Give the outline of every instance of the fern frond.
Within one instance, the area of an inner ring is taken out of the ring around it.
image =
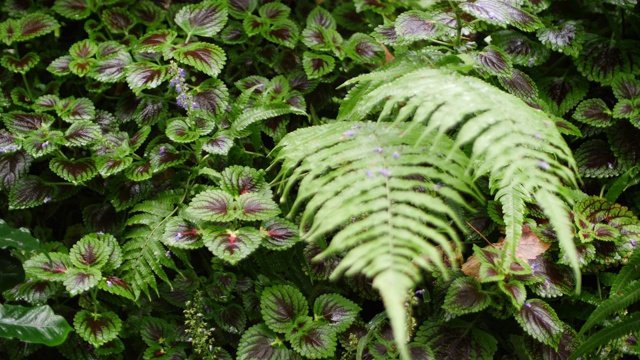
[[[632,304],[638,302],[640,299],[640,281],[633,281],[619,293],[602,302],[593,312],[587,320],[581,329],[579,335],[581,335],[594,326],[608,318],[610,316],[618,312],[627,308]]]
[[[408,291],[420,278],[421,269],[448,271],[443,259],[443,254],[455,264],[454,246],[460,246],[457,230],[463,230],[464,226],[456,207],[467,207],[470,199],[483,200],[470,177],[465,174],[469,160],[446,135],[435,141],[420,138],[421,132],[409,131],[409,124],[335,123],[321,126],[301,129],[287,135],[278,145],[276,162],[281,161],[283,166],[277,179],[284,180],[280,188],[284,199],[295,183],[299,185],[298,193],[289,217],[293,216],[301,204],[306,203],[300,225],[307,241],[315,241],[329,234],[335,233],[329,246],[316,259],[322,259],[336,253],[348,251],[332,275],[333,279],[343,273],[350,275],[361,273],[374,279],[373,284],[380,292],[394,328],[405,329],[404,299]],[[399,344],[404,344],[406,333],[398,333],[395,338]]]
[[[640,264],[640,250],[636,249],[633,254],[629,257],[628,261],[620,270],[613,283],[611,287],[610,294],[612,296],[620,292],[632,281],[636,279],[640,276],[637,269]]]
[[[590,337],[585,341],[574,351],[569,360],[576,360],[581,356],[587,354],[600,347],[606,345],[610,342],[626,335],[640,331],[640,312],[635,312],[620,322],[602,330]]]
[[[564,186],[577,186],[575,177],[576,165],[570,149],[554,125],[553,121],[541,111],[533,109],[516,97],[508,94],[480,80],[439,69],[423,68],[389,80],[378,86],[368,86],[366,92],[359,90],[351,102],[342,106],[338,120],[355,120],[364,118],[382,104],[381,121],[391,118],[397,123],[410,119],[411,126],[426,125],[421,129],[422,137],[438,138],[456,128],[454,150],[470,143],[472,149],[470,170],[475,178],[488,174],[491,189],[503,206],[507,240],[507,256],[514,258],[517,242],[521,235],[523,219],[527,203],[538,203],[552,221],[561,245],[568,256],[578,279],[579,271],[578,259],[572,237],[571,224],[568,220],[569,200],[563,197]],[[362,82],[371,81],[372,74],[350,80],[360,86]],[[505,261],[505,266],[509,266],[509,261]]]
[[[288,114],[305,115],[307,114],[305,112],[295,107],[281,103],[272,103],[270,104],[262,105],[246,110],[231,124],[230,133],[234,136],[238,136],[243,133],[241,132],[252,124],[259,121]]]
[[[161,237],[164,232],[164,226],[167,218],[173,214],[184,196],[184,190],[180,191],[173,190],[158,194],[156,198],[142,202],[130,210],[130,216],[125,224],[129,227],[124,237],[126,241],[122,248],[124,261],[121,270],[123,279],[128,282],[136,298],[143,292],[150,297],[149,289],[157,290],[156,276],[170,284],[169,278],[163,268],[164,267],[176,269],[176,265],[167,254],[167,250],[161,241]]]

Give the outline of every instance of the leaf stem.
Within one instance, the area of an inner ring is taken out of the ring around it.
[[[34,101],[34,98],[31,89],[27,80],[26,75],[25,73],[21,73],[24,84],[29,97],[32,102]]]

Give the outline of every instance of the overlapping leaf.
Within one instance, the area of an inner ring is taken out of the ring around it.
[[[269,329],[266,325],[261,323],[256,325],[245,331],[241,339],[238,347],[237,356],[238,360],[249,360],[262,358],[266,358],[276,360],[286,360],[290,359],[290,352],[274,332]]]
[[[215,77],[221,70],[226,60],[226,56],[223,50],[216,45],[202,42],[194,42],[175,49],[172,53],[174,58],[181,63],[192,66],[208,75]]]
[[[289,333],[295,325],[295,320],[299,317],[308,315],[308,304],[304,296],[299,290],[292,286],[286,285],[279,285],[267,288],[261,294],[260,306],[263,319],[270,329],[282,333]]]
[[[9,54],[3,55],[0,60],[0,64],[7,69],[13,72],[18,73],[24,74],[34,67],[40,62],[40,58],[37,54],[33,52],[29,52],[20,58],[14,55]]]
[[[228,15],[224,1],[220,0],[210,0],[197,4],[184,6],[175,16],[175,23],[186,32],[189,36],[194,35],[208,37],[212,37],[218,33],[227,22]]]
[[[92,313],[86,310],[81,310],[74,316],[74,327],[77,332],[82,338],[93,346],[98,347],[116,338],[122,327],[122,322],[116,314],[112,312],[96,313]]]

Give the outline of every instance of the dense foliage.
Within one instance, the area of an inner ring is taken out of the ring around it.
[[[614,359],[639,354],[640,252],[639,190],[640,174],[640,12],[635,0],[402,0],[394,1],[360,0],[275,1],[261,0],[6,0],[0,11],[0,260],[0,354],[14,360],[56,355],[69,359],[578,359]]]

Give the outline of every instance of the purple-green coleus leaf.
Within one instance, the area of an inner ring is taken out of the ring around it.
[[[227,132],[223,131],[219,131],[210,138],[204,140],[202,144],[202,150],[209,153],[214,154],[221,155],[225,155],[229,152],[232,147],[234,143],[234,138]]]
[[[13,134],[22,135],[26,135],[31,132],[39,130],[44,128],[48,128],[56,120],[51,115],[34,113],[16,112],[2,114],[2,118],[5,125]]]
[[[621,73],[614,78],[611,84],[612,89],[614,94],[618,100],[636,100],[640,99],[640,80],[638,80],[632,75],[625,73]]]
[[[151,164],[149,160],[143,160],[141,161],[137,161],[133,163],[128,167],[126,168],[125,172],[125,176],[130,179],[136,181],[141,181],[149,179],[153,176],[153,170]]]
[[[295,287],[288,285],[278,285],[264,289],[260,297],[260,305],[262,317],[271,330],[282,333],[291,333],[295,327],[297,318],[307,316],[309,311],[307,300],[303,294]]]
[[[538,96],[538,90],[535,84],[531,78],[523,72],[514,68],[510,76],[498,77],[501,84],[506,90],[512,94],[517,96],[522,99],[526,101],[536,99]]]
[[[87,98],[79,98],[69,97],[71,98],[61,99],[56,104],[55,109],[59,117],[64,121],[72,123],[78,120],[92,120],[95,116],[95,107],[92,101]]]
[[[204,245],[217,257],[233,265],[250,255],[260,244],[261,237],[260,233],[257,229],[250,227],[245,227],[235,230],[218,227],[204,229],[203,239]]]
[[[290,248],[300,240],[299,230],[297,226],[289,221],[280,218],[272,217],[262,222],[260,230],[264,240],[262,244],[265,247],[272,250],[282,250]]]
[[[238,304],[231,304],[229,305],[219,307],[215,310],[213,318],[217,325],[225,331],[232,334],[240,334],[244,332],[247,320],[246,315],[242,306]]]
[[[92,68],[96,62],[96,60],[92,58],[88,58],[86,59],[75,59],[71,60],[69,64],[69,68],[70,72],[80,77],[83,77],[90,72]]]
[[[161,29],[152,32],[148,32],[138,40],[136,47],[136,51],[141,52],[162,53],[170,47],[177,34],[174,30],[168,29]]]
[[[159,65],[146,61],[129,64],[125,68],[126,80],[130,88],[138,95],[142,89],[154,88],[160,85],[166,79],[168,67],[163,65]]]
[[[460,5],[461,9],[479,19],[488,23],[504,27],[511,25],[516,27],[523,31],[533,31],[541,27],[542,23],[537,17],[522,10],[512,5],[506,1],[496,0],[477,0],[473,2],[465,2]]]
[[[491,301],[490,297],[481,289],[481,285],[474,277],[462,277],[455,280],[448,289],[443,306],[443,309],[452,314],[457,315],[461,315],[469,313],[478,312],[490,305]]]
[[[314,301],[313,312],[316,319],[321,319],[327,322],[335,332],[341,332],[347,330],[352,323],[356,320],[358,313],[362,310],[358,305],[342,296],[337,294],[325,294],[320,296]]]
[[[156,6],[156,2],[149,0],[143,0],[137,2],[131,9],[136,19],[141,23],[151,28],[157,27],[165,18],[166,11],[162,8],[157,5]]]
[[[23,151],[16,151],[10,153],[0,154],[0,189],[10,189],[23,175],[27,173],[33,159],[30,155]]]
[[[303,55],[303,67],[308,78],[311,79],[319,78],[326,74],[330,73],[333,69],[335,65],[335,60],[331,55],[316,54],[311,52],[305,51]]]
[[[109,8],[102,11],[101,16],[102,23],[105,24],[109,31],[113,33],[121,33],[128,34],[128,32],[135,24],[135,20],[130,11],[124,8],[116,7],[114,8]]]
[[[23,266],[27,277],[46,281],[61,282],[65,279],[66,274],[71,266],[71,263],[68,255],[56,252],[49,252],[51,253],[37,255],[24,262]]]
[[[489,45],[476,55],[477,67],[483,72],[492,75],[503,77],[512,77],[513,67],[509,55],[502,49],[494,45]]]
[[[210,285],[207,289],[207,294],[212,297],[215,301],[223,302],[227,302],[234,298],[230,295],[235,288],[236,290],[237,279],[234,273],[230,272],[226,272],[218,271],[213,274],[210,278]]]
[[[97,60],[93,64],[90,74],[88,75],[99,81],[105,83],[113,83],[118,82],[124,79],[126,74],[125,71],[128,65],[132,63],[132,56],[126,51],[119,51],[115,53]]]
[[[57,76],[62,76],[67,75],[71,72],[70,68],[70,64],[73,59],[70,55],[64,55],[52,61],[50,65],[47,68],[47,70]]]
[[[67,291],[73,296],[77,295],[89,290],[97,285],[101,279],[102,275],[101,271],[97,268],[91,268],[87,267],[81,268],[75,268],[72,267],[65,273],[65,277],[63,283]]]
[[[540,342],[531,337],[525,337],[524,342],[524,348],[530,357],[531,359],[550,360],[562,360],[569,359],[574,352],[579,347],[580,343],[575,330],[566,324],[563,324],[563,329],[561,338],[558,346],[550,346]]]
[[[426,322],[422,325],[417,333],[414,342],[427,345],[433,351],[434,359],[493,359],[494,355],[497,350],[498,341],[490,334],[481,330],[469,323],[455,319],[444,324],[432,322]]]
[[[395,34],[399,42],[404,43],[408,43],[420,40],[426,40],[433,39],[442,33],[439,30],[438,23],[426,12],[416,10],[412,10],[403,13],[396,19],[395,26]]]
[[[98,287],[102,290],[115,295],[121,296],[129,300],[136,301],[130,285],[118,277],[110,276],[104,278],[99,281]]]
[[[114,339],[116,339],[122,327],[122,322],[115,312],[93,313],[87,310],[80,310],[74,317],[74,327],[78,335],[94,347],[98,347]]]
[[[133,118],[139,126],[147,127],[166,120],[168,116],[168,107],[167,102],[162,99],[160,99],[143,95],[138,100],[139,100],[132,115]],[[144,141],[143,139],[140,143]]]
[[[75,267],[82,268],[93,267],[91,268],[101,269],[106,264],[113,249],[110,249],[107,244],[98,238],[99,237],[88,235],[90,236],[85,236],[75,243],[69,252],[69,257],[71,264]]]
[[[277,204],[270,198],[257,193],[246,193],[239,196],[236,200],[237,207],[236,218],[241,220],[250,221],[265,220],[277,216],[280,212]]]
[[[329,11],[319,6],[311,11],[307,17],[306,22],[308,28],[315,26],[319,26],[326,29],[336,29],[336,22],[334,18]]]
[[[225,27],[222,31],[220,35],[220,39],[226,44],[232,45],[239,44],[246,42],[248,38],[248,36],[244,30],[242,24],[237,21],[230,21]]]
[[[37,54],[33,52],[29,52],[22,57],[21,58],[11,54],[7,54],[3,55],[0,59],[0,63],[2,66],[10,71],[17,73],[24,74],[34,67],[40,62],[40,58]]]
[[[10,45],[15,42],[21,42],[50,33],[60,27],[60,25],[54,17],[50,15],[38,12],[29,13],[18,19],[11,19],[6,21],[0,25],[0,34],[4,35],[2,40],[8,45]]]
[[[165,230],[161,240],[165,244],[172,247],[184,249],[196,249],[202,247],[203,245],[202,239],[197,226],[196,226],[180,217],[172,217],[167,222],[165,226]]]
[[[491,34],[491,44],[503,49],[511,58],[512,62],[517,65],[528,66],[528,67],[542,65],[549,57],[549,51],[545,46],[538,42],[530,39],[525,35],[514,30],[502,30]]]
[[[244,18],[243,23],[243,28],[248,36],[253,36],[258,34],[264,31],[269,28],[269,24],[267,20],[251,14]]]
[[[576,57],[582,48],[582,43],[584,39],[584,29],[582,25],[575,21],[565,21],[555,26],[542,28],[537,31],[537,38],[548,47],[555,51],[563,52],[564,54]]]
[[[24,150],[34,157],[40,157],[57,151],[59,144],[64,144],[63,133],[57,130],[51,131],[44,129],[36,130],[27,135],[27,136],[22,142],[22,146]]]
[[[11,152],[15,151],[20,150],[20,145],[16,136],[11,133],[5,129],[0,129],[0,153]]]
[[[583,46],[585,50],[580,52],[574,61],[579,72],[590,80],[598,82],[604,85],[610,85],[613,79],[621,73],[636,73],[640,68],[640,50],[637,45],[637,42],[629,40],[619,41],[611,41],[610,39],[591,34],[586,34]]]
[[[72,20],[81,20],[87,18],[91,13],[91,8],[87,0],[56,0],[52,8],[56,12],[62,16],[68,18]]]
[[[237,356],[238,360],[266,359],[279,360],[289,360],[291,356],[290,352],[281,339],[262,322],[252,327],[245,331],[240,340],[237,352]]]
[[[617,158],[622,167],[623,171],[626,171],[637,165],[640,161],[640,144],[637,140],[640,136],[640,130],[636,124],[631,124],[628,122],[619,122],[618,124],[607,129],[607,137],[613,153]]]
[[[95,158],[97,168],[99,173],[105,178],[118,173],[128,168],[132,164],[133,160],[131,157],[120,157],[108,154],[97,157]]]
[[[180,151],[170,144],[165,144],[156,145],[148,151],[148,155],[153,172],[159,172],[171,167],[176,166],[183,163],[186,159],[187,153]]]
[[[538,84],[540,92],[540,98],[545,101],[551,112],[557,116],[562,116],[577,105],[587,94],[589,88],[588,83],[582,76],[571,76],[567,75],[562,77],[551,77],[542,79]]]
[[[140,335],[143,341],[149,346],[159,345],[175,338],[175,325],[163,319],[150,317],[144,317],[140,325]]]
[[[197,4],[184,6],[176,15],[174,19],[177,25],[185,31],[190,38],[193,35],[207,37],[213,37],[223,28],[227,21],[228,17],[225,1],[221,0],[213,0]]]
[[[67,130],[64,135],[64,139],[66,140],[65,146],[72,147],[80,146],[84,146],[93,142],[97,140],[101,134],[101,130],[99,126],[89,121],[77,121],[72,124]]]
[[[187,143],[192,142],[198,139],[200,135],[192,121],[187,118],[175,118],[169,120],[167,125],[166,132],[167,137],[173,141],[179,143]]]
[[[237,19],[244,19],[248,15],[252,13],[256,8],[258,4],[258,0],[228,0],[227,3],[228,14]]]
[[[85,39],[75,43],[70,47],[69,54],[75,59],[86,59],[92,57],[97,53],[98,49],[97,44],[93,41],[89,39]]]
[[[586,124],[597,127],[608,127],[613,125],[616,121],[613,119],[611,111],[603,100],[599,98],[595,98],[593,99],[588,99],[583,101],[578,105],[573,114],[573,119]]]
[[[193,96],[193,102],[198,106],[191,109],[191,114],[207,119],[214,120],[219,119],[226,113],[229,102],[229,91],[225,84],[220,79],[207,79],[198,86],[198,91]]]
[[[337,48],[343,41],[342,37],[335,29],[326,29],[318,25],[314,25],[304,29],[301,34],[301,41],[307,46],[313,50],[322,51],[332,51],[337,52]]]
[[[328,324],[320,324],[313,322],[309,322],[298,331],[290,335],[290,341],[293,349],[304,357],[316,359],[328,358],[335,354],[337,343],[337,338],[335,334],[335,330]]]
[[[54,157],[49,164],[51,170],[57,175],[69,182],[76,183],[84,182],[98,175],[98,171],[95,165],[95,161],[90,158],[86,158],[75,160],[70,160],[59,157]]]
[[[172,53],[173,57],[179,62],[193,67],[213,77],[217,76],[220,72],[226,61],[226,56],[223,50],[216,45],[202,42],[196,42],[194,43],[190,43],[177,48]]]
[[[383,0],[354,0],[355,10],[359,13],[368,10],[384,15],[394,11],[395,6],[388,2]]]
[[[563,334],[563,323],[560,321],[552,307],[542,300],[536,299],[530,299],[524,303],[519,312],[515,313],[515,318],[525,331],[534,338],[539,341],[554,348],[558,346]]]
[[[225,191],[217,190],[205,190],[194,197],[190,203],[186,211],[192,216],[198,219],[208,221],[224,222],[233,220],[235,218],[234,201],[232,196]]]
[[[270,2],[272,3],[267,3],[263,5],[258,9],[258,13],[262,18],[266,19],[271,22],[274,22],[278,20],[285,19],[289,18],[291,12],[291,8],[281,3],[275,2]]]
[[[261,33],[265,39],[277,44],[283,45],[290,48],[294,48],[298,40],[300,33],[299,29],[295,22],[287,19],[279,19],[269,27],[261,30]],[[269,3],[273,5],[277,3]]]
[[[35,305],[44,305],[52,295],[54,295],[58,289],[58,284],[46,281],[34,281],[33,279],[29,279],[4,292],[3,295],[6,301],[25,301],[30,304]]]
[[[511,280],[507,282],[498,282],[498,288],[504,292],[507,296],[516,309],[520,309],[523,305],[526,299],[527,294],[524,285],[520,282],[516,280]]]
[[[35,176],[23,176],[11,187],[9,194],[9,209],[22,209],[29,208],[44,204],[54,200],[59,191],[57,186],[46,182],[39,177]]]
[[[599,139],[592,139],[580,145],[574,154],[579,172],[582,176],[599,178],[617,176],[622,172],[622,168],[607,142]]]
[[[61,100],[55,95],[43,95],[36,99],[33,104],[32,107],[35,111],[40,112],[46,111],[55,110],[57,103]]]
[[[380,63],[384,60],[385,54],[384,50],[380,44],[370,36],[365,34],[357,33],[351,36],[351,37],[344,46],[344,50],[347,56],[356,61],[367,64],[376,64]]]

